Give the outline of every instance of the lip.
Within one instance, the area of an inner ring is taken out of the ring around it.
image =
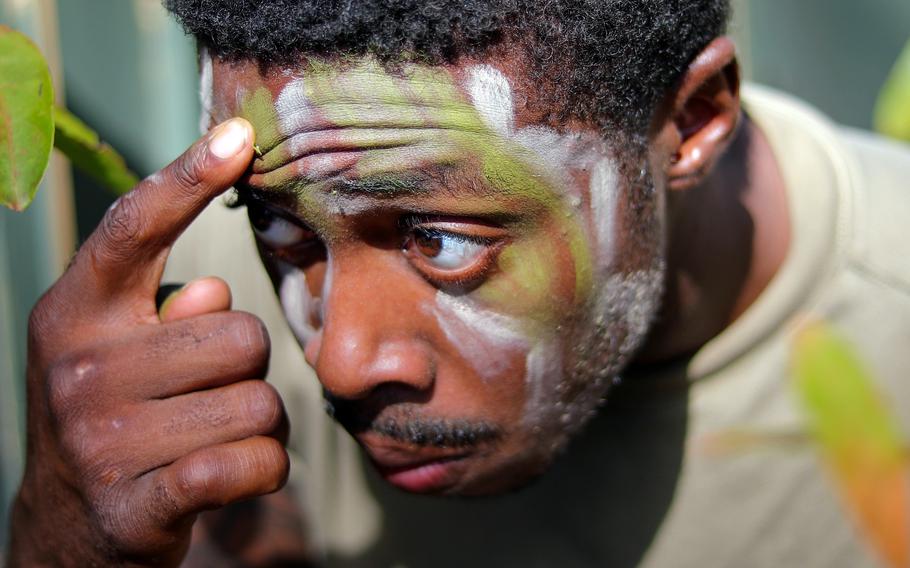
[[[424,494],[441,493],[455,485],[461,478],[467,465],[468,452],[461,449],[455,451],[448,449],[409,446],[365,436],[359,440],[376,469],[383,479],[392,485],[408,492]]]

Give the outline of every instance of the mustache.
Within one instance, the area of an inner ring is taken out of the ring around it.
[[[410,403],[402,403],[386,406],[378,410],[370,410],[362,402],[339,399],[325,394],[325,407],[327,414],[352,434],[371,432],[395,441],[421,447],[460,448],[475,446],[497,440],[502,436],[501,430],[495,425],[485,421],[443,418],[421,416]]]

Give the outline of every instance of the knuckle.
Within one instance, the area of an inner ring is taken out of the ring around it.
[[[257,473],[262,475],[263,483],[263,493],[272,493],[279,490],[286,482],[289,474],[290,462],[287,452],[280,442],[272,438],[263,438],[259,447],[259,461],[261,470]]]
[[[245,418],[245,422],[249,424],[256,434],[264,434],[274,431],[280,424],[283,414],[283,405],[280,397],[275,388],[265,381],[248,381],[245,387],[242,397]]]
[[[174,483],[169,483],[165,479],[159,478],[152,486],[149,496],[149,502],[147,506],[149,516],[162,526],[166,526],[176,518],[180,516],[180,512],[185,504],[185,498],[180,495],[191,495],[191,493],[182,493],[177,486],[182,481],[178,480]]]
[[[82,353],[70,357],[66,357],[51,365],[50,369],[47,374],[46,387],[46,395],[52,416],[60,418],[70,416],[73,410],[81,406],[84,401],[90,398],[91,385],[103,374],[102,363],[97,355],[93,354]]]
[[[49,294],[45,294],[36,302],[29,315],[28,325],[29,335],[35,335],[41,332],[46,326],[46,322],[53,318],[54,311],[50,305],[51,302]]]
[[[43,295],[34,306],[29,314],[28,323],[28,340],[30,350],[37,350],[43,353],[44,343],[50,340],[56,335],[55,331],[68,327],[61,321],[63,317],[63,310],[58,309],[53,289]]]
[[[83,470],[89,479],[103,487],[113,485],[121,479],[124,474],[121,460],[127,459],[117,451],[119,447],[118,438],[106,424],[109,420],[101,418],[83,420],[73,424],[67,429],[65,436],[67,445],[74,453],[81,464]]]
[[[193,148],[174,163],[170,171],[176,191],[183,193],[187,196],[191,196],[196,193],[205,180],[205,154],[198,148]]]
[[[196,498],[211,506],[222,506],[227,503],[219,501],[220,496],[224,493],[223,489],[225,482],[227,468],[216,452],[205,452],[196,456],[177,471],[174,480],[174,492],[183,497],[182,501],[195,502]]]
[[[134,501],[120,491],[107,493],[101,500],[95,511],[96,526],[98,527],[101,537],[111,549],[122,555],[140,554],[148,545],[149,530],[145,523],[148,517]],[[155,500],[150,502],[146,506],[152,508],[160,508],[163,502]]]
[[[137,192],[122,196],[107,213],[100,224],[97,234],[100,246],[92,247],[92,252],[96,259],[102,261],[121,261],[133,256],[142,245],[145,228]]]
[[[126,458],[118,451],[127,423],[127,417],[98,412],[98,390],[96,385],[104,374],[105,365],[96,353],[82,353],[65,358],[53,365],[48,373],[45,387],[49,418],[61,449],[86,477],[93,482],[100,482],[102,486],[112,486],[124,477],[123,465]]]
[[[108,477],[113,464],[129,461],[129,455],[117,455],[117,449],[121,447],[125,433],[134,431],[134,425],[129,424],[128,412],[118,415],[102,414],[88,418],[89,439],[83,442],[84,454],[101,469],[104,477]]]
[[[253,370],[261,370],[267,365],[270,352],[270,340],[264,324],[259,318],[251,314],[243,312],[235,312],[233,316],[233,330],[232,339],[235,345],[231,346],[240,351],[246,360],[250,361]]]

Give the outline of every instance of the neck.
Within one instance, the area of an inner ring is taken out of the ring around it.
[[[784,182],[769,144],[761,131],[750,120],[745,119],[735,138],[713,172],[700,186],[686,191],[672,192],[668,197],[668,260],[667,289],[659,319],[638,359],[643,364],[663,362],[692,353],[729,326],[751,306],[773,278],[783,263],[790,245],[790,226]]]

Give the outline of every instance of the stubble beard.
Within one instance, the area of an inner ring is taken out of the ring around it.
[[[582,309],[575,314],[574,323],[562,326],[538,347],[542,358],[549,358],[547,376],[541,377],[543,384],[535,394],[531,388],[526,429],[529,442],[527,459],[545,463],[544,470],[567,447],[571,439],[584,429],[606,401],[612,388],[620,382],[621,373],[643,344],[659,310],[664,291],[666,274],[663,189],[657,184],[645,157],[648,149],[641,144],[636,152],[629,153],[622,166],[630,182],[627,192],[630,206],[622,224],[629,229],[630,255],[602,269],[595,281],[600,283]]]

